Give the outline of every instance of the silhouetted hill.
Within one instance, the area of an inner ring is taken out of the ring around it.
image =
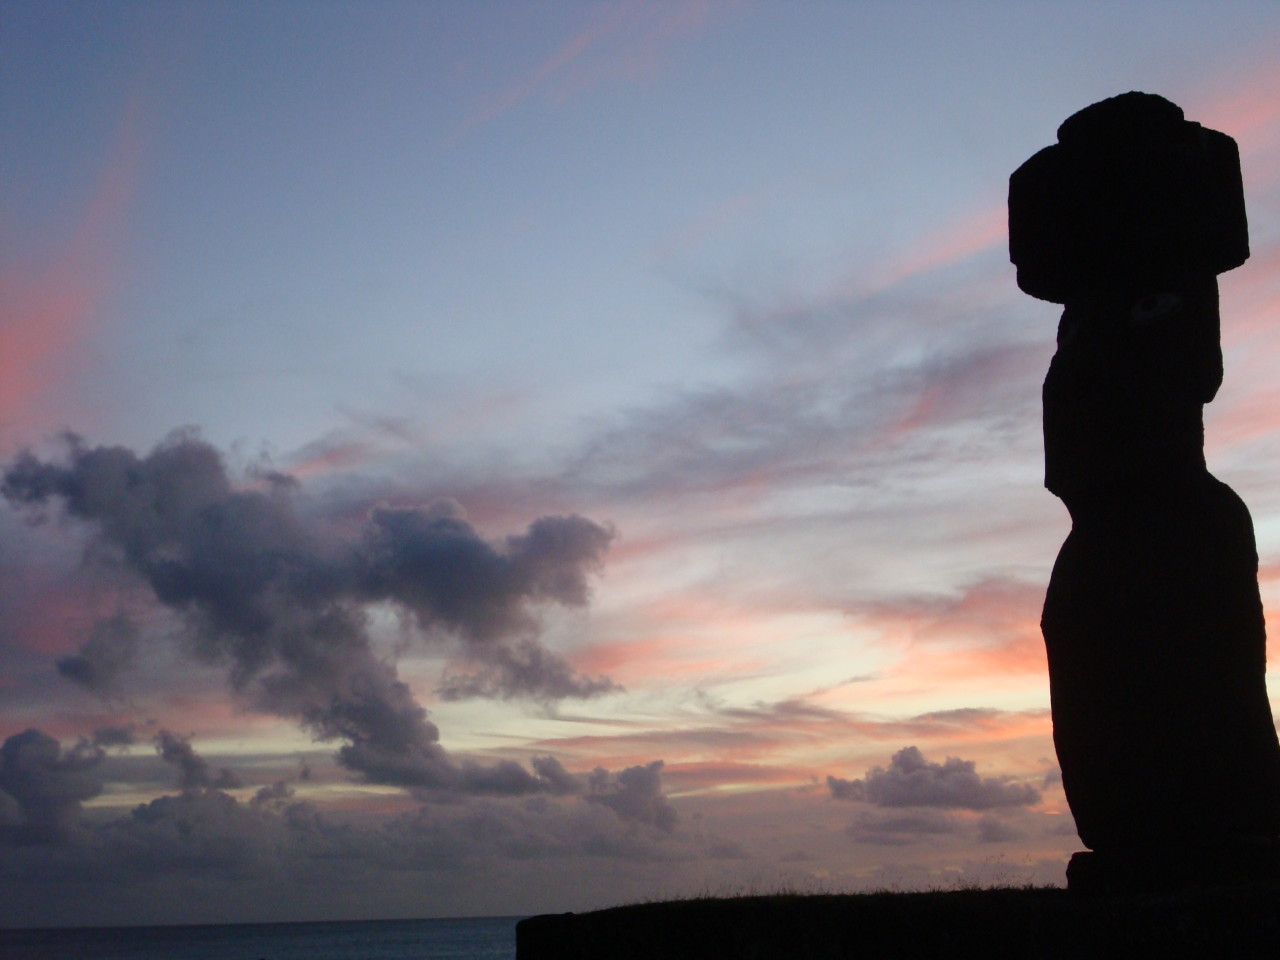
[[[1078,958],[1273,958],[1280,955],[1280,887],[1269,886],[1123,898],[1080,899],[1059,888],[965,890],[948,892],[753,896],[637,904],[581,914],[544,915],[522,920],[517,929],[517,960],[846,960],[983,957],[999,960]]]

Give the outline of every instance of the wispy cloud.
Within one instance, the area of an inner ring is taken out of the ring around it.
[[[539,94],[562,98],[608,80],[633,80],[651,76],[667,50],[677,42],[699,33],[714,16],[723,14],[730,4],[713,4],[703,0],[679,0],[673,3],[652,4],[639,0],[623,0],[589,7],[585,13],[585,22],[566,38],[556,49],[504,88],[485,97],[446,138],[445,146],[452,146],[473,131],[500,118]]]
[[[10,449],[18,432],[32,430],[35,409],[58,408],[58,397],[78,363],[76,351],[92,328],[102,307],[116,287],[123,224],[133,193],[142,153],[141,100],[136,95],[126,103],[99,174],[69,235],[53,250],[40,255],[31,253],[0,266],[0,452]]]

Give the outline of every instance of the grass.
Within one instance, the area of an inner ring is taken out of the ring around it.
[[[759,960],[776,957],[792,960],[823,960],[976,956],[1034,960],[1086,957],[1229,957],[1233,960],[1272,956],[1280,939],[1280,888],[1207,889],[1171,895],[1089,900],[1071,896],[1063,888],[1019,883],[1007,885],[961,883],[926,891],[815,892],[787,884],[747,884],[706,889],[692,896],[620,906],[585,914],[535,918],[520,932],[518,960],[632,960],[639,957],[672,960]]]
[[[751,878],[743,881],[723,882],[715,886],[707,885],[693,892],[675,890],[657,893],[632,902],[603,906],[598,909],[612,909],[643,904],[692,901],[728,900],[746,898],[828,896],[855,896],[906,893],[936,893],[989,890],[1054,890],[1062,887],[1045,884],[1037,884],[1030,880],[1026,869],[1032,866],[1028,857],[1021,867],[1008,861],[1002,854],[985,859],[980,876],[960,875],[940,884],[923,888],[904,888],[894,885],[854,889],[827,879],[810,876],[803,881]]]

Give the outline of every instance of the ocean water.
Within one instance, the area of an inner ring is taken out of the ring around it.
[[[37,930],[0,930],[0,956],[7,960],[514,960],[516,917],[387,921],[335,922]]]

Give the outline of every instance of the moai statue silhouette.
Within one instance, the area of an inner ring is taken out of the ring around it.
[[[1242,264],[1250,254],[1238,152],[1231,137],[1186,120],[1181,109],[1164,98],[1135,91],[1097,103],[1068,118],[1058,130],[1058,142],[1033,155],[1009,179],[1009,243],[1019,287],[1032,296],[1063,305],[1057,345],[1043,388],[1045,484],[1068,508],[1073,525],[1054,565],[1041,621],[1049,662],[1054,739],[1068,801],[1087,852],[1075,855],[1068,869],[1068,887],[1083,892],[1280,880],[1280,749],[1265,686],[1265,627],[1257,583],[1257,557],[1251,518],[1239,496],[1207,471],[1203,448],[1203,405],[1212,400],[1222,379],[1217,275]]]

